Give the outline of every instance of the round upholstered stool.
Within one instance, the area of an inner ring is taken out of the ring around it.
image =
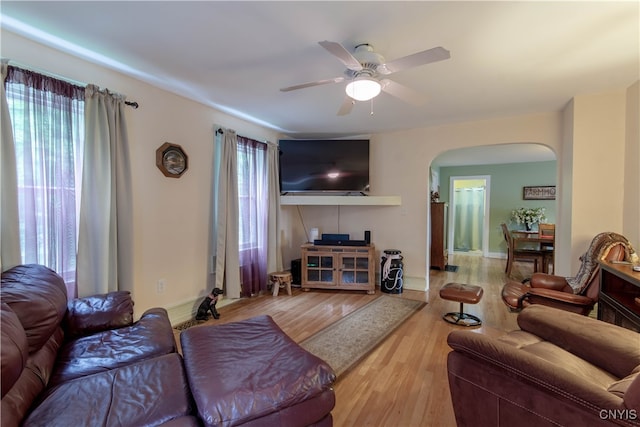
[[[273,296],[278,296],[280,286],[285,287],[288,295],[292,295],[291,286],[292,278],[292,274],[289,272],[275,272],[269,274],[270,280],[272,284],[273,288]]]
[[[481,319],[476,316],[466,313],[464,313],[463,304],[475,304],[479,302],[483,294],[483,289],[479,286],[457,283],[448,283],[441,288],[439,293],[441,298],[448,300],[459,302],[459,312],[454,312],[446,313],[443,317],[444,320],[453,324],[465,326],[478,326],[482,324]]]

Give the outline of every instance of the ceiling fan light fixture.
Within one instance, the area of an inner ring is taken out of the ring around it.
[[[381,84],[377,80],[370,77],[358,77],[347,84],[345,91],[348,96],[358,101],[367,101],[379,95],[381,91]]]

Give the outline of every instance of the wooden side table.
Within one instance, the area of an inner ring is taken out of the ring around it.
[[[292,274],[289,272],[275,272],[269,274],[270,278],[273,288],[273,296],[278,296],[280,286],[285,287],[288,295],[292,295],[291,286],[292,278]]]

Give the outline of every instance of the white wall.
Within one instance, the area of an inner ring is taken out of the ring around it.
[[[626,100],[625,91],[576,96],[573,101],[573,119],[572,123],[573,133],[571,156],[572,162],[571,187],[571,242],[572,246],[571,271],[575,272],[580,263],[578,258],[594,237],[594,232],[611,231],[623,234],[623,217],[625,194],[625,150],[626,140],[625,136]]]
[[[445,151],[467,147],[511,143],[541,143],[555,151],[558,161],[558,199],[557,274],[571,276],[578,270],[579,258],[597,232],[614,231],[627,236],[636,249],[640,243],[639,229],[640,199],[639,169],[640,165],[638,98],[638,82],[626,90],[576,97],[560,112],[465,123],[381,134],[372,137],[371,151],[372,195],[401,195],[403,206],[361,207],[317,207],[313,206],[283,207],[283,235],[287,245],[283,254],[286,266],[290,259],[299,257],[299,245],[306,241],[302,225],[320,228],[321,232],[342,232],[360,238],[364,230],[371,230],[376,249],[397,248],[403,252],[406,276],[424,278],[427,274],[428,245],[429,167],[434,158]]]
[[[208,265],[208,234],[214,124],[234,129],[240,134],[255,138],[277,141],[278,135],[272,131],[229,116],[209,107],[157,88],[118,73],[35,43],[9,32],[2,31],[2,56],[17,63],[85,83],[93,83],[116,92],[126,94],[128,99],[138,101],[140,109],[127,109],[127,123],[130,142],[133,185],[134,279],[132,293],[135,303],[136,317],[152,306],[171,307],[194,300],[208,292],[205,288]],[[188,155],[189,168],[180,179],[166,178],[155,165],[155,150],[166,141],[181,145]],[[160,278],[166,281],[165,293],[157,293],[157,282]]]
[[[286,237],[287,245],[283,255],[286,266],[290,259],[299,257],[299,246],[306,241],[302,227],[302,221],[308,228],[317,227],[324,233],[340,232],[350,233],[353,238],[361,238],[363,230],[372,230],[372,239],[378,250],[390,248],[400,249],[404,256],[405,276],[423,278],[427,277],[429,182],[429,165],[438,155],[448,150],[476,146],[510,143],[542,143],[558,153],[562,140],[562,122],[560,112],[465,123],[395,132],[376,135],[371,138],[371,195],[401,195],[402,206],[363,207],[359,206],[327,207],[304,206],[298,207],[284,207],[283,233]]]
[[[377,249],[396,248],[403,251],[407,277],[427,277],[428,237],[429,167],[434,158],[448,150],[468,147],[509,143],[541,143],[553,149],[558,159],[559,206],[558,228],[570,230],[559,235],[558,250],[569,262],[558,262],[557,274],[566,275],[576,272],[573,263],[583,249],[583,240],[604,229],[626,233],[636,247],[640,244],[638,226],[640,151],[638,147],[638,82],[626,91],[579,97],[560,112],[455,124],[374,135],[371,144],[372,195],[401,195],[402,206],[350,206],[336,207],[286,206],[282,208],[281,235],[283,242],[283,261],[287,267],[291,259],[300,257],[299,246],[307,240],[302,228],[320,227],[321,232],[344,232],[361,239],[365,230],[370,230]],[[124,94],[141,104],[140,109],[127,111],[133,173],[134,217],[134,296],[137,315],[151,306],[170,307],[193,300],[206,292],[209,199],[211,176],[213,125],[218,124],[250,137],[277,141],[278,135],[274,132],[235,118],[214,109],[33,42],[2,30],[2,55],[19,63],[82,82],[96,84]],[[155,149],[167,141],[182,145],[189,156],[189,169],[181,179],[165,178],[155,166]],[[158,279],[166,279],[167,287],[163,295],[155,292]]]
[[[637,82],[627,90],[626,103],[626,143],[624,160],[625,170],[625,175],[623,225],[624,235],[628,237],[636,246],[636,250],[640,250],[640,221],[639,217],[640,209],[640,82]]]

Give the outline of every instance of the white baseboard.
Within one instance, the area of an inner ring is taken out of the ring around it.
[[[404,277],[404,281],[403,286],[406,289],[420,291],[427,291],[427,285],[426,278],[422,277]]]
[[[198,308],[204,297],[205,296],[186,301],[166,308],[171,324],[175,325],[195,318]],[[422,291],[426,291],[427,287],[426,280],[424,277],[403,277],[403,289]],[[233,303],[239,301],[239,299],[231,299],[223,298],[218,301],[216,306],[218,309],[225,306]],[[377,278],[376,285],[379,289],[380,283],[379,276]]]
[[[507,258],[507,254],[506,253],[498,252],[489,252],[487,258],[505,259]]]
[[[204,297],[200,297],[196,299],[191,300],[166,308],[172,326],[183,322],[194,319],[198,308]],[[220,308],[233,303],[237,301],[237,299],[232,299],[222,298],[216,303],[216,308]]]
[[[422,277],[413,277],[403,276],[403,289],[413,290],[420,291],[426,291],[427,287],[426,278]],[[381,283],[379,274],[376,278],[376,287],[380,289],[380,283]]]

